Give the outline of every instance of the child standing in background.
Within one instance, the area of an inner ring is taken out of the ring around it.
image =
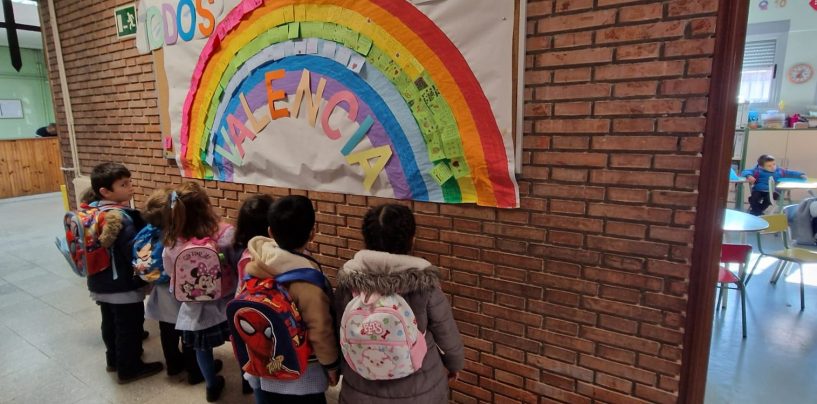
[[[91,174],[91,184],[97,200],[97,207],[108,209],[105,213],[105,226],[100,237],[100,245],[111,250],[111,263],[110,267],[87,278],[87,285],[92,297],[100,307],[102,318],[102,336],[106,349],[107,371],[117,372],[119,384],[125,384],[161,372],[163,365],[159,362],[146,363],[141,360],[144,316],[144,281],[134,276],[132,264],[132,247],[135,234],[144,226],[139,212],[126,206],[134,194],[131,179],[131,173],[124,165],[116,163],[104,163],[95,167]]]
[[[769,187],[769,179],[772,178],[775,182],[779,182],[783,178],[806,178],[805,173],[798,171],[778,168],[774,156],[764,154],[758,158],[756,167],[744,170],[742,174],[752,186],[752,191],[749,199],[750,209],[750,214],[757,216],[761,216],[770,205],[772,196],[777,200],[779,196],[775,192],[773,196]]]
[[[251,258],[247,248],[251,239],[257,236],[267,236],[267,214],[274,200],[271,196],[264,194],[256,194],[245,199],[241,206],[237,217],[235,235],[231,249],[227,252],[227,259],[230,265],[237,270],[237,290],[241,289],[246,275],[245,268]],[[241,363],[245,363],[248,356],[243,344],[236,345],[236,355]],[[245,372],[241,371],[242,394],[250,394],[254,391],[248,381],[243,378]]]
[[[228,250],[233,240],[234,228],[230,225],[221,222],[211,206],[208,195],[197,183],[187,182],[181,184],[176,191],[171,194],[169,207],[165,211],[164,219],[165,233],[165,244],[163,259],[165,270],[171,277],[172,286],[175,267],[175,262],[188,240],[210,238],[215,241],[222,253]],[[225,384],[225,378],[217,374],[223,366],[222,361],[214,359],[213,350],[229,339],[229,332],[226,315],[226,303],[233,298],[231,293],[217,300],[198,302],[182,302],[176,323],[176,329],[181,330],[184,344],[194,349],[198,365],[206,383],[206,398],[208,402],[218,401]]]
[[[163,275],[161,279],[155,281],[146,305],[145,317],[159,322],[161,344],[167,367],[166,371],[169,376],[174,376],[186,370],[188,383],[192,385],[199,383],[204,380],[197,363],[194,350],[183,344],[180,351],[182,332],[176,329],[176,322],[182,304],[170,292],[166,271],[162,271]],[[168,207],[171,193],[170,189],[158,189],[148,197],[144,211],[143,216],[148,225],[137,235],[137,240],[145,233],[144,237],[148,237],[151,241],[151,256],[158,254],[160,258],[158,264],[163,264],[161,257],[161,251],[156,252],[156,248],[162,248],[163,235],[162,230],[163,213]],[[136,256],[135,261],[142,258]],[[138,263],[135,267],[139,272]]]

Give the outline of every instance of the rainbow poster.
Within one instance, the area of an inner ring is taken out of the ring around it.
[[[242,0],[144,0],[139,3],[139,29],[136,46],[144,52],[161,50],[167,89],[166,107],[170,133],[163,146],[172,151],[184,177],[444,203],[473,203],[510,209],[519,205],[513,150],[510,57],[513,26],[513,0]],[[484,25],[468,17],[485,19]]]

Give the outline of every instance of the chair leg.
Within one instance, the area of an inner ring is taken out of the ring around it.
[[[745,286],[746,285],[747,285],[759,263],[764,256],[762,253],[761,255],[759,255],[753,266],[746,277],[747,278],[743,281]]]
[[[718,295],[716,305],[716,311],[720,310],[721,308],[721,304],[723,296],[724,284],[722,283],[717,284],[719,285],[718,290],[719,288]]]
[[[801,263],[799,266],[800,272],[800,293],[801,307],[801,311],[804,311],[805,306],[804,303],[804,267]]]
[[[746,294],[745,289],[745,285],[742,284],[742,282],[738,282],[737,285],[740,295],[741,310],[742,322],[742,333],[744,340],[747,336],[746,313],[746,305],[745,296]]]
[[[779,279],[784,273],[788,262],[784,261],[779,261],[772,275],[772,277],[769,282],[775,286]]]

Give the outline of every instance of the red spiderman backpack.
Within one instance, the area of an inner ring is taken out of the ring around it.
[[[274,278],[260,279],[253,277],[247,280],[234,299],[227,306],[227,316],[236,355],[242,370],[250,375],[266,379],[281,380],[296,380],[306,372],[308,359],[314,352],[307,339],[307,330],[300,313],[284,285],[296,281],[306,281],[322,288],[326,285],[325,277],[317,270],[310,268],[304,268],[287,272]]]

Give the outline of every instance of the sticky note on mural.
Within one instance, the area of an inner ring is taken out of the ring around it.
[[[298,22],[293,22],[288,25],[288,39],[295,39],[299,38],[300,34],[300,23]]]
[[[445,159],[446,157],[444,153],[443,148],[442,142],[440,138],[437,134],[432,134],[430,141],[427,143],[429,155],[429,158],[433,161],[439,161]]]
[[[461,143],[459,137],[450,137],[447,133],[442,136],[443,149],[446,157],[451,158],[460,157],[464,155]]]
[[[450,162],[450,166],[453,176],[458,179],[470,176],[470,170],[464,158],[461,157],[457,158],[452,158]]]
[[[294,7],[293,5],[283,6],[283,14],[284,22],[289,22],[294,21]]]
[[[311,21],[301,22],[301,33],[302,37],[307,38],[318,38],[322,37],[324,30],[323,23]]]
[[[453,178],[453,174],[447,164],[443,162],[439,163],[438,162],[430,172],[431,175],[437,183],[441,185]]]
[[[357,45],[354,50],[362,55],[366,56],[370,53],[373,43],[371,39],[361,34],[358,38]]]

